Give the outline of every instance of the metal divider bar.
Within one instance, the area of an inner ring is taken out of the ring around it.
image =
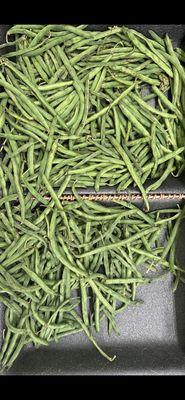
[[[79,194],[80,197],[85,200],[98,201],[103,201],[122,200],[126,200],[130,201],[137,200],[142,200],[142,195],[138,194],[134,194],[134,193],[130,194],[124,193],[126,194]],[[169,193],[161,193],[159,194],[149,194],[148,197],[149,200],[180,200],[178,201],[185,199],[185,193],[180,193],[182,194],[176,193],[171,194]],[[75,201],[75,196],[71,194],[65,194],[60,197],[61,202],[62,201]],[[51,200],[51,196],[44,196],[45,199],[50,200]]]

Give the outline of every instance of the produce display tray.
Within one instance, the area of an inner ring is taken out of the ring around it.
[[[165,278],[139,288],[137,292],[137,298],[143,300],[143,304],[139,306],[129,307],[117,319],[120,335],[113,334],[109,337],[106,326],[102,326],[101,333],[95,336],[102,348],[111,355],[116,355],[116,359],[112,363],[103,358],[88,340],[84,334],[78,334],[64,338],[61,342],[37,349],[29,347],[22,351],[11,370],[2,374],[7,375],[137,375],[185,375],[185,285],[180,284],[174,295],[172,291],[171,277],[169,273]],[[152,196],[150,200],[152,209],[174,206],[178,204],[183,205],[185,201],[185,175],[178,178],[169,178],[162,187],[155,192],[151,192]],[[183,25],[127,25],[146,34],[149,28],[155,31],[160,35],[168,33],[173,40],[175,45],[185,47],[185,24]],[[185,221],[181,226],[178,238],[177,251],[178,258],[183,267],[185,261],[185,250],[184,246],[185,226]],[[119,195],[125,196],[125,199],[143,205],[139,192],[132,187],[129,191],[122,191]],[[105,187],[98,193],[100,201],[111,201],[111,196],[116,194],[115,189]],[[4,327],[3,322],[3,307],[0,303],[0,343],[1,345]],[[4,41],[8,25],[0,25],[0,44]],[[78,192],[84,196],[90,195],[95,196],[93,189],[88,190],[82,189]],[[89,29],[105,29],[109,25],[90,25]],[[65,194],[71,202],[71,193],[67,190]]]

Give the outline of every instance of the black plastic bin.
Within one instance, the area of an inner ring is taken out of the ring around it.
[[[23,350],[11,370],[3,374],[8,375],[73,375],[77,374],[112,375],[158,375],[162,374],[185,375],[185,285],[180,284],[174,295],[171,286],[171,277],[168,273],[167,278],[156,281],[137,290],[137,297],[145,301],[142,305],[128,308],[122,315],[118,316],[118,326],[121,332],[120,336],[113,334],[109,337],[105,326],[96,337],[99,343],[109,354],[118,356],[112,363],[102,357],[82,333],[67,337],[57,344],[52,344],[48,347],[41,347],[37,349],[30,347]],[[163,206],[170,207],[179,203],[183,205],[185,194],[185,179],[183,175],[180,179],[168,179],[152,201],[152,208]],[[178,47],[185,47],[185,25],[127,25],[146,34],[149,29],[156,31],[160,36],[167,32]],[[185,222],[181,227],[179,234],[177,250],[182,267],[185,261],[185,248],[184,244],[185,230]],[[0,344],[3,336],[3,308],[0,303]],[[0,25],[0,43],[4,41],[8,25]],[[90,25],[89,29],[105,29],[109,25]],[[110,189],[104,189],[104,193],[112,194]],[[163,200],[158,198],[160,194],[165,195]]]

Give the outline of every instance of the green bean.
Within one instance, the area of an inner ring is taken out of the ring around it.
[[[25,206],[24,199],[21,186],[20,183],[18,174],[18,170],[16,161],[15,161],[13,157],[11,161],[12,162],[13,170],[14,175],[15,185],[17,192],[21,208],[21,215],[24,221],[25,217]]]
[[[174,162],[173,159],[169,160],[166,168],[166,169],[159,179],[154,183],[147,187],[146,191],[147,193],[153,190],[155,190],[159,188],[164,180],[168,177],[171,172],[173,165]]]
[[[57,217],[56,211],[54,211],[52,216],[50,228],[50,236],[51,246],[53,250],[54,253],[61,263],[63,264],[72,271],[78,275],[86,276],[86,273],[74,265],[69,262],[66,258],[64,258],[61,252],[59,247],[57,245],[55,238],[55,229],[56,215]]]
[[[44,216],[48,214],[51,210],[53,207],[55,203],[53,199],[49,204],[48,206],[43,213],[44,214],[38,215],[40,216],[36,219],[35,223],[36,225],[40,223],[44,218]],[[59,199],[60,197],[60,195],[61,197],[68,184],[70,180],[71,176],[70,175],[66,177],[62,183],[60,187],[60,190],[59,188],[57,195]],[[50,186],[49,187],[50,189]]]
[[[43,345],[48,345],[48,344],[47,340],[43,339],[42,339],[32,331],[31,327],[29,323],[29,321],[30,320],[26,319],[26,326],[27,332],[34,343],[37,343]]]
[[[64,64],[64,65],[68,71],[68,72],[71,76],[74,82],[73,83],[74,86],[78,94],[80,103],[80,110],[79,115],[76,122],[75,128],[76,130],[81,120],[84,110],[84,94],[83,96],[84,85],[80,82],[74,69],[63,50],[59,47],[57,45],[57,49],[62,60]],[[73,133],[75,131],[74,129]]]
[[[149,228],[145,230],[144,230],[141,232],[137,233],[131,237],[122,240],[115,243],[100,247],[91,251],[79,255],[77,256],[76,254],[76,257],[80,257],[79,258],[87,256],[108,250],[114,249],[115,248],[119,246],[123,246],[131,242],[132,241],[136,240],[141,237],[145,235],[146,234],[151,233],[156,231],[156,228]]]
[[[48,91],[62,88],[66,86],[70,86],[73,85],[73,80],[68,80],[68,81],[53,83],[55,84],[47,84],[38,86],[38,89],[41,91]],[[58,94],[58,93],[59,92],[55,93]]]
[[[151,106],[144,101],[140,98],[134,93],[130,93],[130,95],[133,99],[137,101],[138,103],[139,104],[148,110],[155,114],[157,114],[165,118],[170,118],[174,119],[176,116],[172,114],[166,113],[159,110],[154,107]]]
[[[104,115],[107,112],[117,104],[126,96],[127,96],[128,92],[129,94],[131,90],[132,90],[135,85],[135,83],[132,85],[127,89],[116,99],[108,106],[103,109],[97,113],[92,115],[92,117],[87,118],[86,123],[88,123],[96,119],[100,116]]]
[[[55,192],[52,188],[45,175],[43,174],[42,178],[45,185],[53,200],[59,210],[63,211],[63,209],[62,205]]]
[[[174,104],[170,102],[167,98],[160,90],[160,89],[155,86],[152,87],[154,92],[168,108],[175,113],[180,120],[182,120],[182,115],[181,113]]]
[[[13,52],[6,53],[6,57],[10,58],[13,57],[20,55],[25,55],[29,57],[34,57],[39,55],[43,53],[54,46],[63,42],[63,39],[61,35],[59,36],[61,37],[57,37],[50,40],[45,44],[43,43],[45,43],[47,39],[45,39],[40,43],[31,48],[22,49],[15,51],[11,51]]]
[[[34,67],[40,76],[43,81],[48,83],[49,81],[48,75],[47,74],[38,60],[38,58],[37,60],[35,56],[32,61],[34,66]]]
[[[24,76],[18,69],[14,67],[10,61],[6,62],[5,65],[13,71],[20,79],[24,81],[36,95],[37,97],[44,106],[48,109],[50,113],[54,116],[56,115],[55,111],[44,98],[36,87],[36,86],[33,85],[31,81]],[[57,118],[62,127],[67,130],[67,126],[65,124],[58,115]]]
[[[2,190],[3,196],[5,199],[5,205],[6,209],[10,224],[13,226],[14,225],[13,216],[12,218],[12,213],[9,201],[8,200],[6,185],[4,174],[2,169],[0,165],[0,182]]]
[[[31,279],[35,282],[47,293],[52,295],[56,295],[56,293],[47,286],[44,282],[35,272],[30,270],[26,265],[22,265],[22,269],[29,275]]]
[[[38,60],[38,61],[40,65],[47,75],[49,78],[53,73],[53,69],[51,68],[51,64],[47,52],[45,52],[43,56],[43,59],[40,55],[34,58],[37,60]]]
[[[112,357],[110,357],[105,353],[104,352],[97,344],[95,340],[84,323],[81,320],[78,316],[76,312],[75,314],[75,311],[71,311],[72,316],[73,316],[82,327],[85,332],[90,340],[98,350],[104,357],[110,361],[113,361],[114,360],[116,356]]]
[[[126,74],[130,75],[139,79],[142,81],[152,85],[159,85],[159,81],[157,79],[153,79],[140,73],[133,69],[127,67],[121,66],[116,66],[116,65],[112,67],[113,71],[119,71]]]
[[[97,332],[101,331],[100,330],[100,302],[98,297],[96,297],[95,302],[95,327]]]
[[[108,287],[103,283],[99,283],[101,282],[97,281],[97,284],[102,290],[103,291],[109,294],[114,298],[120,300],[120,301],[125,303],[128,304],[129,302],[129,300],[125,297],[122,295],[118,293],[113,289],[109,287]]]
[[[20,315],[22,312],[21,307],[17,304],[15,302],[15,304],[4,296],[0,295],[0,301],[7,307],[7,311],[8,310],[14,311],[17,315]],[[9,328],[8,325],[7,327]],[[6,324],[7,326],[7,323]]]
[[[84,283],[83,278],[81,278],[80,281],[81,296],[82,302],[82,311],[83,321],[86,326],[90,325],[89,324],[88,316],[87,305],[87,298],[85,282]]]
[[[178,228],[179,228],[180,223],[183,216],[183,212],[182,212],[179,219],[178,218],[176,222],[175,223],[175,224],[171,233],[171,235],[166,245],[163,250],[162,254],[161,255],[161,259],[164,259],[167,255],[169,251],[172,244],[176,237]]]
[[[110,310],[110,313],[113,313],[114,311],[111,305],[110,304],[102,294],[100,290],[98,288],[96,284],[92,279],[88,278],[88,282],[94,292],[100,301],[109,312]]]
[[[19,334],[14,334],[14,335],[10,343],[9,342],[8,351],[6,348],[6,354],[5,354],[3,359],[2,360],[2,366],[5,366],[8,360],[9,363],[9,360],[16,345],[16,344]],[[25,318],[25,313],[23,313],[23,315],[19,322],[19,325],[17,325],[21,328],[24,322]],[[20,350],[18,345],[18,347],[18,353]]]
[[[33,196],[37,198],[39,202],[45,205],[48,205],[48,200],[47,200],[38,193],[34,188],[27,180],[26,178],[22,176],[22,178],[21,178],[25,185]]]
[[[185,73],[183,68],[179,61],[177,56],[174,51],[173,48],[171,41],[168,35],[166,33],[165,41],[167,49],[171,57],[170,56],[170,61],[173,63],[182,79],[182,80],[185,84]]]
[[[151,51],[135,37],[135,35],[133,31],[128,29],[129,28],[124,27],[123,30],[134,45],[143,53],[150,58],[161,68],[172,78],[173,76],[173,74],[170,68],[155,54]]]
[[[123,159],[127,167],[130,174],[135,182],[139,188],[143,196],[146,206],[147,209],[149,209],[149,203],[147,198],[145,189],[144,188],[141,183],[140,179],[133,167],[131,163],[129,158],[125,152],[123,148],[121,148],[118,142],[114,138],[110,138],[110,140],[113,145],[119,153]]]
[[[28,99],[23,93],[13,86],[7,82],[2,79],[0,79],[0,86],[1,86],[13,93],[19,98],[20,98],[25,105],[27,105],[30,110],[30,114],[32,112],[35,116],[46,129],[48,129],[48,124],[47,126],[46,122],[43,117],[35,106],[33,102]],[[1,77],[1,72],[0,75]]]

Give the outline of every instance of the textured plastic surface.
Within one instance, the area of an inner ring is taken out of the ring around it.
[[[124,375],[128,374],[139,375],[151,374],[158,375],[162,374],[185,375],[185,285],[180,285],[174,295],[171,289],[171,277],[169,273],[166,278],[148,285],[144,286],[137,291],[137,298],[144,300],[143,305],[128,308],[117,320],[120,331],[120,337],[114,334],[109,337],[106,331],[106,326],[102,327],[101,333],[96,336],[98,341],[110,355],[117,354],[116,360],[111,363],[104,359],[91,344],[84,334],[79,334],[65,338],[59,343],[38,349],[28,348],[24,350],[15,363],[13,368],[7,374],[22,375],[26,374],[35,375],[39,374],[56,375],[86,374],[105,375]],[[167,32],[178,46],[185,47],[185,25],[127,25],[145,33],[151,28],[161,35]],[[169,179],[160,190],[160,193],[185,194],[185,180],[183,176],[179,179]],[[185,261],[184,241],[185,223],[181,227],[178,239],[177,254],[182,266]],[[152,208],[170,207],[180,201],[175,199],[162,201],[156,200],[152,202]],[[3,334],[3,308],[0,304],[0,342]],[[0,42],[3,42],[7,26],[0,26]],[[108,25],[91,25],[91,29],[104,29]],[[112,193],[112,188],[102,190],[103,193]]]

